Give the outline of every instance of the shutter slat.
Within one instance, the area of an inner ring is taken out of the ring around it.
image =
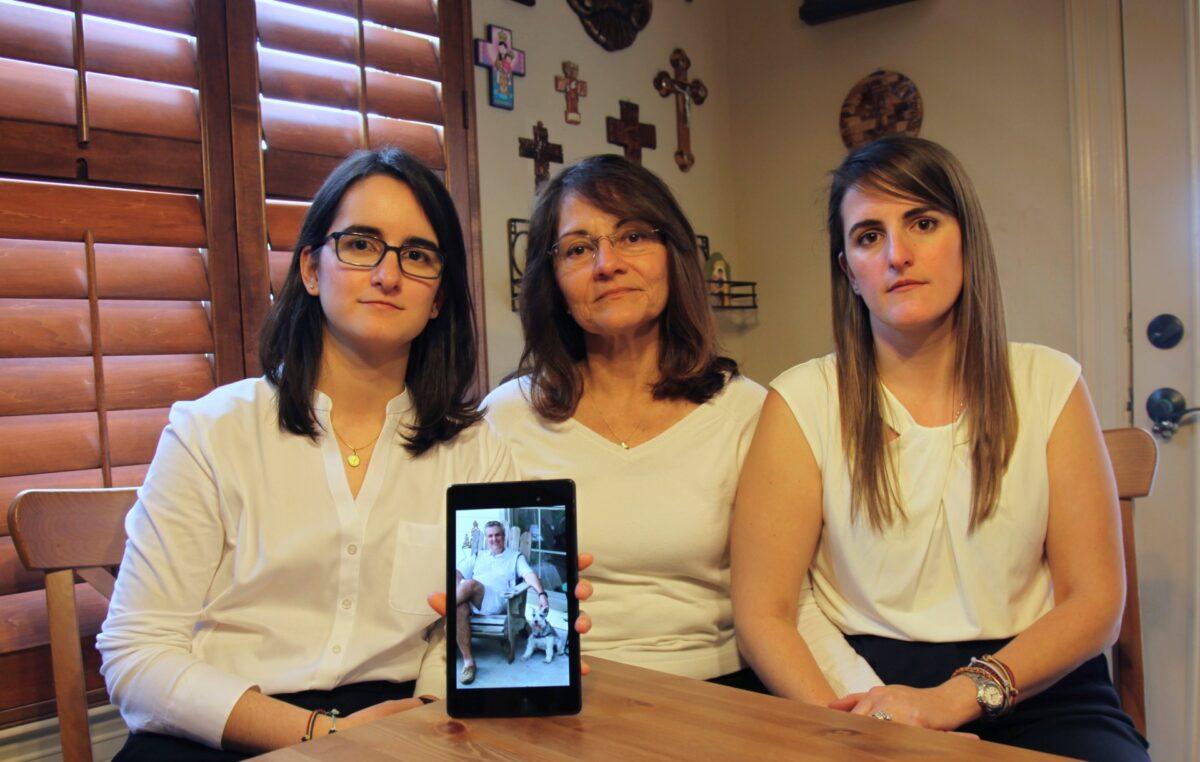
[[[0,239],[0,298],[87,298],[87,276],[84,247],[82,243]]]
[[[113,466],[122,466],[146,464],[152,459],[161,433],[168,421],[169,408],[156,409],[113,411],[108,414],[109,439]]]
[[[0,358],[0,416],[27,415],[90,411],[96,409],[93,359],[89,357],[62,357],[58,358]]]
[[[203,355],[134,356],[105,357],[104,365],[107,407],[111,411],[151,407],[166,408],[176,401],[197,399],[210,391],[215,387],[214,371],[210,360]]]
[[[290,251],[272,250],[268,252],[268,264],[273,294],[278,295],[281,291],[285,279],[293,258],[293,253]]]
[[[27,571],[21,562],[9,537],[0,537],[0,596],[41,589],[44,587],[44,573]]]
[[[141,190],[131,190],[5,179],[0,177],[0,237],[83,241],[85,230],[90,227],[97,242],[135,242],[154,245],[201,247],[205,246],[205,231],[198,198],[194,195]]]
[[[141,299],[206,301],[211,298],[205,264],[199,250],[193,248],[161,247],[112,244],[96,244],[97,291],[101,298],[116,299],[122,298]]]
[[[134,3],[127,0],[83,0],[82,9],[84,13],[180,33],[194,35],[195,23],[192,0],[140,0]],[[71,0],[22,0],[37,5],[69,11],[71,7]]]
[[[13,118],[46,123],[74,125],[76,119],[75,92],[76,73],[71,69],[0,58],[0,117]]]
[[[195,190],[200,190],[204,182],[200,145],[194,142],[113,132],[94,129],[89,132],[89,144],[79,147],[75,127],[0,119],[0,171],[35,176],[137,184]]]
[[[363,16],[366,21],[392,27],[405,29],[433,36],[438,34],[437,14],[434,4],[431,0],[366,0],[363,4]],[[328,14],[334,14],[354,20],[357,15],[357,0],[289,0],[289,5],[308,8],[325,12],[324,16],[328,19]],[[259,4],[260,8],[264,3],[260,0]]]
[[[269,242],[272,249],[289,250],[294,251],[304,217],[307,212],[309,204],[285,202],[268,198],[265,207]]]
[[[357,113],[317,107],[264,98],[262,102],[262,124],[264,134],[269,150],[279,149],[341,157],[360,147],[360,120]]]
[[[13,4],[0,6],[0,50],[6,58],[15,59],[67,68],[73,67],[73,19],[71,15],[31,6]]]
[[[367,70],[368,112],[398,119],[416,120],[436,124],[443,124],[440,88],[435,82],[377,71]]]
[[[97,415],[93,413],[67,413],[61,414],[0,417],[0,477],[98,468],[100,464],[99,427]]]
[[[261,43],[268,48],[306,54],[322,58],[352,63],[356,61],[356,22],[350,18],[336,18],[308,12],[302,9],[275,2],[260,0],[256,3],[258,33]]]
[[[196,302],[126,300],[102,300],[100,304],[100,323],[103,352],[107,355],[201,354],[213,352],[213,343],[208,315],[204,308]]]
[[[98,468],[76,471],[27,474],[0,478],[0,505],[7,507],[18,493],[27,489],[64,488],[91,488],[104,486],[102,471]],[[5,536],[9,534],[6,517],[0,521],[0,536]],[[114,477],[114,486],[118,486],[115,481],[116,469],[113,469]]]
[[[369,119],[371,146],[375,148],[391,145],[398,146],[412,154],[429,168],[437,170],[445,169],[446,163],[440,128],[431,125],[397,120],[371,115]]]
[[[144,27],[135,27],[91,16],[84,16],[84,35],[86,58],[86,67],[88,71],[165,83],[193,88],[198,87],[194,43],[188,38]],[[67,66],[72,66],[74,62],[68,61]]]
[[[359,78],[357,66],[349,64],[317,59],[307,56],[264,48],[259,50],[259,68],[262,93],[269,98],[340,108],[358,109]]]
[[[92,352],[90,322],[88,303],[84,300],[26,299],[0,299],[0,358],[75,356],[90,356]]]
[[[200,141],[199,105],[196,91],[176,86],[87,72],[89,114],[92,124],[97,128],[132,133],[196,141]]]
[[[328,175],[341,163],[342,158],[274,149],[270,149],[264,153],[264,169],[266,192],[269,197],[288,197],[306,200],[312,199]]]
[[[441,81],[441,68],[437,45],[431,40],[391,29],[367,25],[364,30],[365,61],[367,66],[384,71]]]
[[[111,470],[113,487],[126,487],[139,486],[144,482],[145,476],[148,471],[149,462],[132,465],[122,466],[114,465]]]

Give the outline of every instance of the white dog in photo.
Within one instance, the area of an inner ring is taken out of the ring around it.
[[[534,608],[529,623],[531,630],[522,659],[529,660],[537,649],[543,650],[546,655],[544,661],[549,664],[553,659],[556,653],[567,653],[567,640],[566,635],[558,632],[549,622],[547,616],[549,608],[541,609]]]

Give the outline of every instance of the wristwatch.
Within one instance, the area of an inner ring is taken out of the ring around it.
[[[983,711],[984,718],[991,721],[1004,713],[1006,703],[1004,690],[996,680],[973,671],[963,673],[974,682],[977,690],[976,699]]]

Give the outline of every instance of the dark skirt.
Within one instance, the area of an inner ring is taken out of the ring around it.
[[[413,695],[415,682],[396,683],[385,681],[371,681],[341,686],[332,690],[311,690],[272,696],[275,698],[311,711],[319,708],[327,710],[337,709],[341,717],[384,701],[409,698]],[[252,755],[215,749],[186,739],[153,733],[131,733],[121,751],[113,758],[113,762],[159,762],[165,760],[176,762],[233,762],[246,759]]]
[[[995,721],[976,721],[959,728],[987,741],[1096,762],[1148,761],[1148,743],[1122,709],[1110,678],[1105,657],[1100,655],[1087,661],[1046,690],[1018,704],[1010,714]],[[894,640],[875,636],[846,636],[852,647],[866,660],[885,683],[927,688],[941,684],[959,667],[967,664],[970,658],[997,652],[1008,640],[971,641],[958,643],[924,643]]]

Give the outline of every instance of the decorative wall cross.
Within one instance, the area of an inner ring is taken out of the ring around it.
[[[606,116],[607,143],[623,146],[625,157],[638,165],[642,163],[641,148],[656,149],[656,129],[654,125],[639,123],[639,106],[635,103],[627,101],[620,101],[620,119]]]
[[[703,104],[707,97],[707,88],[700,79],[687,80],[690,59],[682,49],[675,49],[671,55],[670,62],[674,71],[673,76],[662,70],[654,78],[654,86],[664,98],[674,93],[676,107],[678,148],[674,155],[676,163],[682,171],[688,171],[695,162],[695,156],[691,153],[689,119],[692,104],[699,105]]]
[[[487,67],[489,72],[489,102],[491,106],[512,110],[515,104],[515,85],[514,76],[525,76],[525,52],[513,48],[513,33],[504,27],[488,24],[488,40],[475,39],[475,65]]]
[[[549,142],[548,131],[540,120],[533,128],[533,139],[523,138],[518,138],[519,150],[519,155],[523,158],[533,159],[535,166],[535,192],[539,191],[544,184],[549,180],[549,166],[551,162],[563,164],[562,145]]]
[[[565,75],[555,75],[555,90],[564,93],[566,101],[565,120],[568,124],[581,124],[581,118],[579,110],[579,98],[587,96],[587,82],[578,79],[578,66],[575,62],[564,61],[561,66]]]

